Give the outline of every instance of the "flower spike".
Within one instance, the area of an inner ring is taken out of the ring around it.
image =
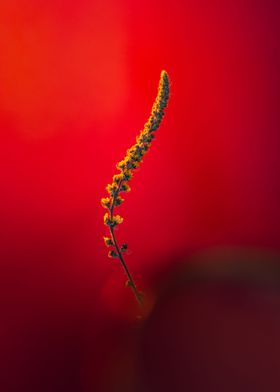
[[[135,144],[128,149],[126,155],[116,166],[120,173],[114,175],[112,183],[107,185],[106,189],[109,195],[101,200],[101,205],[109,211],[104,216],[104,223],[109,229],[110,237],[104,237],[105,246],[111,246],[114,248],[109,251],[109,257],[118,258],[124,269],[128,279],[126,285],[132,289],[139,304],[142,304],[143,296],[138,290],[130,272],[124,260],[123,254],[127,249],[127,244],[118,245],[115,234],[115,227],[123,222],[123,218],[118,215],[114,215],[114,208],[121,204],[124,200],[120,195],[121,192],[129,192],[130,190],[128,183],[132,178],[134,170],[140,166],[144,156],[150,148],[152,142],[164,116],[164,111],[167,105],[169,98],[169,90],[170,86],[169,79],[167,72],[163,70],[161,73],[158,89],[158,93],[152,108],[151,114],[143,129],[137,137]]]

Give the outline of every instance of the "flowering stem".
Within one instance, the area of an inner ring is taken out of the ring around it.
[[[169,97],[169,79],[166,72],[162,70],[159,84],[157,96],[152,108],[151,114],[147,122],[145,123],[144,128],[136,139],[136,143],[128,150],[125,158],[116,165],[120,173],[113,176],[113,182],[107,185],[106,189],[110,197],[101,198],[101,205],[109,211],[104,216],[104,223],[109,229],[111,237],[104,237],[104,241],[106,246],[115,248],[109,251],[108,256],[112,258],[118,258],[122,265],[128,278],[127,285],[132,289],[139,304],[143,304],[143,296],[138,290],[134,281],[124,260],[123,254],[127,249],[127,244],[118,245],[114,232],[114,228],[123,222],[123,218],[119,215],[114,215],[114,208],[120,205],[124,200],[119,194],[131,191],[128,183],[131,179],[133,175],[133,171],[139,166],[142,161],[143,157],[148,151],[155,136],[155,132],[160,126]]]

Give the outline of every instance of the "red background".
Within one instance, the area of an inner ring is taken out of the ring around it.
[[[0,9],[0,206],[1,305],[1,360],[3,391],[18,390],[87,390],[87,374],[103,366],[115,336],[109,328],[92,351],[87,349],[105,321],[124,316],[121,304],[132,294],[123,288],[124,278],[119,266],[107,260],[101,236],[107,232],[102,223],[102,208],[99,201],[115,170],[115,163],[121,159],[148,117],[156,92],[161,69],[169,73],[171,84],[170,105],[151,151],[131,184],[132,189],[120,211],[125,220],[117,234],[132,248],[127,261],[139,285],[149,290],[165,268],[177,263],[177,257],[214,246],[253,247],[280,250],[279,115],[279,11],[277,2],[271,1],[149,1],[134,2],[113,0],[47,1],[1,0]]]

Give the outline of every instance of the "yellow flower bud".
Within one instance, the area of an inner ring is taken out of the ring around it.
[[[108,197],[104,198],[102,198],[101,201],[102,206],[105,208],[110,208],[111,203],[111,199]]]

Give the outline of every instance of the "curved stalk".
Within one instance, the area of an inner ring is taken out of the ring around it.
[[[128,278],[127,285],[132,289],[139,304],[142,304],[143,300],[142,293],[139,292],[130,272],[124,260],[123,251],[127,249],[127,245],[124,244],[120,247],[116,239],[114,228],[122,222],[123,218],[118,215],[114,215],[114,208],[124,202],[119,193],[125,192],[129,192],[128,182],[131,180],[133,171],[139,166],[142,161],[143,157],[148,151],[155,136],[154,133],[160,126],[169,97],[169,79],[166,72],[162,71],[156,99],[153,105],[151,114],[147,122],[145,123],[144,128],[136,139],[136,143],[128,150],[124,159],[117,164],[117,169],[121,172],[113,177],[113,183],[106,186],[110,197],[102,198],[100,204],[110,212],[104,215],[104,223],[109,227],[110,237],[104,237],[105,244],[115,249],[109,251],[109,257],[118,258],[120,261]]]

